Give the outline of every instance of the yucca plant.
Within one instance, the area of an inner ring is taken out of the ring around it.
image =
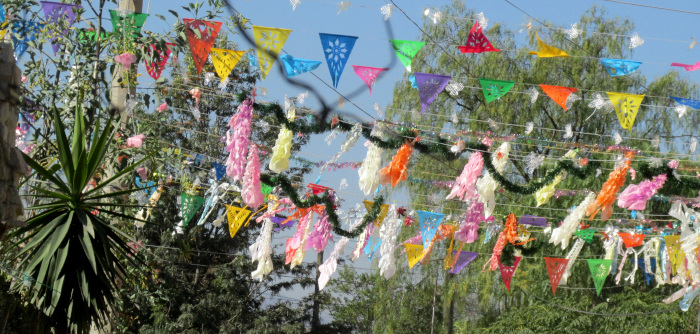
[[[65,126],[61,120],[58,109],[53,110],[58,165],[46,167],[26,155],[24,159],[44,182],[32,189],[38,200],[36,205],[26,209],[36,214],[26,222],[26,226],[13,230],[14,246],[19,248],[17,269],[24,273],[27,296],[33,304],[51,318],[56,332],[86,333],[92,324],[102,325],[115,299],[115,293],[123,280],[126,272],[124,265],[140,266],[140,262],[127,243],[129,237],[109,222],[114,217],[132,221],[136,219],[118,211],[122,208],[135,207],[123,202],[123,196],[139,189],[121,190],[108,192],[106,187],[130,173],[133,169],[147,158],[129,166],[111,176],[101,180],[92,188],[87,187],[100,170],[115,133],[111,118],[101,130],[99,119],[93,129],[92,138],[88,147],[84,116],[79,103],[75,110],[71,146],[67,138]]]

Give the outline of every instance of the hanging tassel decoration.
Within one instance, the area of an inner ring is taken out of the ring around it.
[[[471,155],[460,176],[456,180],[449,195],[445,198],[449,200],[456,197],[462,201],[466,202],[477,196],[477,192],[475,185],[478,177],[481,175],[484,161],[481,152],[473,152]]]
[[[396,205],[391,205],[389,209],[389,213],[380,227],[380,239],[381,237],[380,252],[381,258],[379,262],[380,273],[387,279],[390,279],[395,273],[396,269],[394,252],[399,231],[403,221],[398,215]]]
[[[495,207],[495,191],[500,184],[486,171],[482,177],[476,183],[477,191],[479,196],[478,200],[484,204],[484,216],[491,216]],[[504,142],[496,151],[492,153],[492,162],[496,170],[501,174],[505,169],[511,147],[509,142]]]
[[[289,158],[291,155],[291,151],[293,135],[292,131],[283,126],[279,133],[278,137],[272,151],[272,155],[270,159],[269,168],[276,173],[280,173],[289,168]],[[295,109],[291,107],[291,105],[285,97],[285,108],[287,111],[287,119],[292,123],[295,119]]]
[[[241,196],[244,203],[252,209],[257,209],[264,201],[264,196],[261,190],[260,171],[261,167],[260,165],[258,149],[256,145],[252,143],[248,156],[248,161],[246,167],[246,173],[243,178]]]
[[[227,134],[227,143],[226,150],[230,153],[226,163],[226,174],[235,181],[241,181],[245,173],[245,166],[250,140],[254,99],[253,97],[248,97],[238,108],[238,112],[233,116],[229,122],[229,131],[230,135]]]
[[[595,193],[589,192],[586,198],[576,207],[572,211],[564,220],[561,225],[553,230],[552,231],[549,242],[555,245],[561,244],[561,248],[565,250],[568,246],[570,238],[575,232],[585,215],[587,207],[595,200]]]
[[[252,262],[258,261],[258,267],[251,275],[253,279],[260,281],[273,270],[273,265],[271,256],[273,251],[271,244],[271,239],[273,226],[273,222],[269,219],[264,219],[260,233],[254,244],[250,246],[251,258]]]
[[[410,142],[406,142],[398,151],[396,155],[393,158],[390,164],[379,171],[379,176],[381,185],[385,185],[390,183],[393,188],[400,182],[406,180],[408,176],[407,167],[410,157],[413,151],[413,144]]]

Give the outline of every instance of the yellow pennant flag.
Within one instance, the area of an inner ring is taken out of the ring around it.
[[[8,22],[3,22],[5,23],[0,24],[0,40],[3,40],[5,35],[8,30],[9,24]]]
[[[412,268],[415,264],[419,262],[423,255],[424,246],[420,245],[408,244],[403,244],[406,248],[407,257],[408,257],[409,268]]]
[[[645,95],[628,94],[624,93],[606,92],[615,110],[622,128],[629,130],[632,128],[639,108]]]
[[[550,57],[568,57],[568,54],[562,50],[552,46],[545,44],[539,37],[537,33],[536,36],[538,43],[539,51],[531,51],[527,53],[529,54],[536,55],[541,58]]]
[[[376,226],[377,227],[381,226],[381,224],[385,218],[388,213],[388,210],[390,206],[387,204],[382,204],[380,212],[378,216],[374,221]],[[364,200],[363,202],[367,211],[369,212],[373,206],[375,202],[371,201]]]
[[[232,238],[234,237],[240,228],[244,223],[247,219],[246,218],[250,215],[251,211],[244,208],[239,208],[234,206],[226,205],[226,214],[228,219],[229,229],[230,234]]]
[[[230,73],[240,60],[245,52],[246,51],[237,51],[222,49],[215,48],[211,48],[210,53],[212,61],[216,71],[220,78],[223,83]]]
[[[669,259],[671,263],[672,275],[676,275],[678,268],[683,262],[685,258],[685,254],[682,252],[680,242],[680,235],[675,235],[673,236],[664,236],[665,246],[666,244],[666,250],[669,256]]]
[[[284,45],[292,30],[257,26],[253,25],[253,35],[257,49],[258,59],[258,65],[262,75],[263,81],[272,67],[277,57]]]

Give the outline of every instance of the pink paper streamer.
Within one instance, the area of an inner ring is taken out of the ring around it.
[[[626,208],[629,210],[645,210],[647,201],[661,188],[662,188],[667,178],[665,174],[657,175],[651,180],[645,180],[637,184],[630,185],[618,196],[618,206],[622,208]]]
[[[470,157],[467,164],[465,166],[461,175],[456,180],[449,195],[445,199],[452,199],[456,197],[465,202],[477,196],[477,192],[475,185],[477,178],[481,175],[484,161],[481,152],[474,152]]]
[[[328,241],[332,239],[332,226],[329,220],[329,217],[324,211],[320,216],[318,221],[314,227],[314,231],[310,232],[305,247],[307,249],[313,247],[316,252],[321,252],[327,247]]]
[[[238,108],[238,112],[231,119],[229,123],[230,130],[227,134],[227,140],[226,151],[230,153],[226,163],[226,174],[235,181],[241,181],[244,175],[247,151],[250,144],[250,139],[254,98],[249,96]]]
[[[261,191],[260,171],[261,167],[260,165],[258,149],[256,145],[252,144],[248,156],[246,168],[246,172],[243,178],[242,185],[242,190],[241,194],[243,202],[251,208],[256,209],[263,204],[264,196]]]

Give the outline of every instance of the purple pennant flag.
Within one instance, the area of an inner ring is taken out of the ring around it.
[[[459,253],[457,262],[455,263],[455,267],[449,271],[452,274],[457,274],[468,264],[475,259],[475,258],[478,254],[479,253],[472,252],[460,251]],[[453,251],[453,256],[457,256],[457,251]]]
[[[536,226],[547,226],[546,218],[530,215],[523,215],[518,222],[520,224],[524,224]]]
[[[290,220],[285,223],[283,222],[288,218],[272,216],[270,219],[272,222],[278,224],[280,227],[274,230],[278,231],[285,228],[293,226],[293,224],[297,221],[291,220]]]
[[[419,92],[421,103],[421,113],[423,113],[432,103],[438,95],[446,86],[451,78],[451,76],[414,72]]]
[[[64,3],[45,1],[41,1],[41,3],[49,29],[49,36],[51,36],[52,48],[55,55],[62,45],[56,41],[56,36],[60,34],[65,36],[68,32],[68,29],[72,26],[75,21],[76,17],[75,9],[79,9],[83,8],[80,6]]]

